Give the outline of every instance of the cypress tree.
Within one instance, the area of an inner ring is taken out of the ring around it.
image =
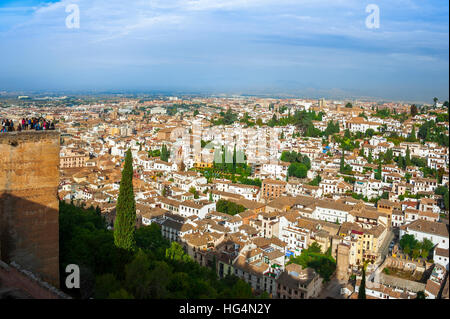
[[[232,173],[235,174],[236,172],[236,144],[234,144],[233,155],[233,160]]]
[[[411,164],[411,160],[409,146],[407,146],[405,159],[406,165],[406,166],[410,166]]]
[[[358,293],[358,299],[366,299],[365,284],[366,277],[365,272],[365,263],[362,268],[362,278]]]
[[[116,207],[116,217],[114,227],[114,241],[116,246],[128,250],[133,249],[135,243],[134,241],[134,237],[136,214],[135,201],[132,181],[133,175],[132,159],[131,150],[129,149],[126,153],[124,166],[120,185],[119,194]]]
[[[170,155],[168,150],[165,144],[164,143],[161,149],[160,156],[160,158],[161,160],[167,162],[169,158],[169,154]]]
[[[380,180],[382,180],[382,170],[381,163],[379,163],[378,168],[375,174],[375,179]]]
[[[345,169],[345,163],[344,150],[342,150],[342,154],[340,162],[340,173],[344,173]]]
[[[384,160],[386,164],[390,164],[392,161],[393,157],[393,153],[392,149],[388,149],[385,155],[385,156]]]
[[[413,142],[416,141],[416,137],[415,126],[413,126],[412,129],[411,133],[409,137],[409,141]]]
[[[224,146],[222,146],[222,161],[221,168],[223,172],[225,171],[226,167],[226,148],[225,150]]]
[[[406,161],[404,157],[400,155],[399,157],[398,166],[404,170],[406,169]]]

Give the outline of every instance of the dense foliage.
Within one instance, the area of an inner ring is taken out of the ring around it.
[[[344,132],[344,136],[337,135],[333,135],[333,140],[340,145],[340,148],[344,151],[353,151],[354,149],[358,149],[360,146],[360,142],[355,139],[360,139],[362,138],[362,134],[361,132],[357,132],[353,135],[347,128]]]
[[[435,194],[440,195],[444,196],[443,197],[444,204],[445,210],[449,211],[449,191],[448,187],[442,186],[435,188]]]
[[[303,249],[300,255],[296,257],[292,257],[287,264],[294,263],[298,264],[305,268],[313,268],[325,281],[329,281],[332,275],[336,269],[336,261],[332,258],[330,254],[326,253],[326,254],[321,253],[320,245],[315,242],[310,245],[309,249]]]
[[[294,151],[291,152],[287,151],[283,151],[280,159],[282,161],[291,163],[288,169],[288,176],[292,176],[300,178],[305,178],[309,169],[311,168],[311,162],[307,155],[303,155]]]
[[[344,174],[348,174],[348,175],[352,174],[352,167],[348,164],[345,163],[345,158],[344,153],[343,151],[341,156],[340,163],[340,173]]]
[[[241,175],[238,179],[239,183],[247,185],[259,186],[260,188],[262,184],[262,181],[258,178],[253,179],[242,176]]]
[[[421,242],[415,239],[413,235],[406,234],[401,238],[399,243],[401,248],[403,252],[409,255],[413,258],[417,258],[421,257],[425,259],[429,256],[434,246],[432,242],[426,238]]]
[[[317,114],[313,111],[297,111],[292,116],[289,110],[288,116],[278,118],[274,113],[272,117],[266,124],[270,127],[292,125],[296,126],[298,130],[299,136],[312,137],[318,137],[322,136],[322,132],[318,129],[314,127],[313,121],[321,121],[322,119],[323,113],[321,112]],[[244,119],[243,117],[240,121],[246,123],[250,126],[254,125],[253,122],[249,121],[249,117],[244,115]],[[258,118],[255,124],[259,126],[263,125],[262,119]],[[285,109],[280,108],[280,112],[285,111]]]
[[[191,188],[190,186],[189,193],[193,194],[195,199],[198,199],[199,198],[199,194],[195,187],[193,185]]]
[[[142,298],[253,298],[252,291],[249,285],[235,276],[229,276],[220,280],[211,268],[201,266],[186,255],[180,245],[176,243],[171,244],[162,237],[159,225],[155,224],[137,229],[134,235],[137,249],[133,251],[128,251],[115,246],[113,232],[107,229],[103,217],[94,209],[83,209],[60,201],[60,270],[62,275],[67,264],[76,264],[80,266],[81,274],[81,285],[80,289],[65,291],[76,298],[117,298],[121,299]],[[64,276],[61,275],[61,287],[64,287]]]
[[[161,153],[162,152],[158,149],[156,150],[149,150],[148,152],[148,156],[151,157],[160,157]]]
[[[308,183],[309,185],[314,186],[319,186],[319,184],[321,181],[321,177],[318,173],[313,180]]]
[[[221,116],[218,120],[214,121],[213,120],[213,125],[230,125],[237,121],[238,121],[238,115],[231,110],[231,108],[227,108],[229,109],[225,112],[220,112],[220,116]]]
[[[293,163],[289,166],[288,171],[288,176],[293,176],[299,178],[303,178],[307,177],[307,172],[308,170],[305,164],[301,163]]]
[[[430,120],[421,125],[418,132],[418,137],[424,141],[436,142],[440,145],[445,147],[449,147],[449,136],[445,134],[447,127],[445,126],[437,126],[435,121],[434,120]]]
[[[327,137],[330,135],[334,135],[332,134],[338,133],[340,132],[339,123],[338,121],[334,122],[333,121],[329,121],[327,125],[327,127],[323,133],[323,136]]]
[[[215,149],[213,168],[221,170],[223,173],[238,174],[242,175],[249,176],[251,172],[251,167],[248,166],[245,160],[245,155],[243,150],[238,150],[235,144],[232,151],[227,147],[222,146],[221,149]]]
[[[216,210],[219,212],[231,215],[234,215],[242,212],[246,210],[247,209],[243,206],[230,201],[220,199],[220,200],[217,201],[216,206]]]

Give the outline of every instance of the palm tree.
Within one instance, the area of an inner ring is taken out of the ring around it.
[[[434,107],[436,107],[437,106],[438,98],[436,97],[433,98],[434,103]]]

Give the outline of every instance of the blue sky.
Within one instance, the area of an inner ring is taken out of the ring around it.
[[[430,102],[434,96],[442,100],[449,99],[449,2],[440,0],[201,0],[69,0],[62,1],[2,0],[0,7],[0,90],[173,90],[236,93],[285,93],[314,97],[365,96],[397,100]],[[366,5],[376,3],[380,9],[380,29],[366,28]],[[77,4],[80,11],[80,29],[66,28],[66,7],[70,4]]]

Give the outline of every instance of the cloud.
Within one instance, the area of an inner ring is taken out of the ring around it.
[[[366,5],[374,2],[369,0],[102,0],[66,0],[55,2],[29,1],[27,5],[20,1],[11,1],[7,7],[0,4],[0,39],[2,47],[0,58],[8,61],[5,72],[17,72],[16,77],[46,77],[50,83],[82,86],[95,78],[98,83],[121,83],[132,86],[142,83],[157,83],[162,78],[168,86],[186,82],[200,88],[205,85],[277,87],[290,82],[300,85],[335,87],[334,78],[347,87],[364,87],[369,90],[371,85],[399,87],[398,81],[415,81],[415,91],[422,85],[429,88],[442,87],[448,74],[448,3],[436,0],[401,0],[395,1],[377,0],[381,15],[381,28],[369,30],[365,27]],[[80,29],[66,29],[66,5],[76,3],[80,9]],[[7,82],[8,74],[0,78],[0,87]],[[66,73],[77,74],[70,79],[64,78]],[[307,78],[309,82],[300,81],[298,77]],[[382,72],[389,75],[383,80]],[[343,72],[348,74],[341,80]]]

